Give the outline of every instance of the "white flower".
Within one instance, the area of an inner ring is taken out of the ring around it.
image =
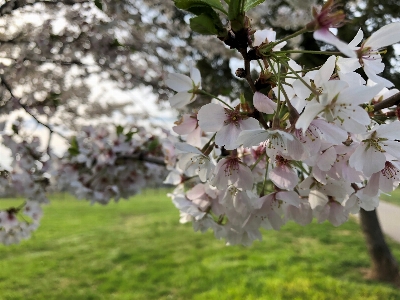
[[[214,169],[214,164],[210,161],[209,157],[204,155],[201,151],[194,147],[188,144],[182,143],[176,143],[175,148],[182,153],[178,153],[179,160],[177,164],[178,168],[184,171],[189,176],[193,176],[197,174],[202,182],[204,182],[209,179]]]
[[[352,49],[357,50],[358,58],[339,58],[337,63],[341,72],[345,73],[352,72],[362,66],[369,79],[386,87],[392,87],[393,83],[377,75],[383,71],[385,66],[382,62],[380,51],[383,48],[396,43],[400,42],[400,22],[396,22],[384,26],[375,32],[359,47],[356,46],[363,40],[363,33],[360,29],[354,39],[348,44]]]
[[[168,78],[165,80],[165,84],[170,88],[178,93],[169,99],[170,103],[173,108],[182,108],[196,99],[196,91],[201,88],[201,77],[200,72],[198,69],[191,66],[190,69],[190,77],[181,74],[171,73],[168,74]]]
[[[376,94],[380,92],[382,88],[378,85],[370,87],[364,86],[349,87],[346,81],[335,80],[333,81],[329,81],[323,84],[323,93],[316,99],[311,100],[307,105],[304,111],[300,116],[296,123],[296,128],[301,129],[305,132],[314,118],[320,114],[329,122],[333,122],[341,127],[348,132],[359,133],[365,132],[365,126],[371,123],[368,113],[362,108],[359,105],[363,103],[368,103]]]
[[[361,171],[368,177],[384,168],[387,160],[386,155],[392,155],[395,159],[400,160],[400,142],[398,142],[400,127],[400,122],[397,121],[392,123],[378,126],[362,141],[358,147],[350,157],[349,160],[349,165],[359,171]]]
[[[206,132],[217,132],[215,139],[215,144],[219,146],[224,146],[228,150],[232,150],[238,147],[238,145],[236,141],[239,135],[243,130],[247,130],[259,128],[259,122],[255,119],[244,115],[237,109],[231,109],[222,107],[221,105],[211,103],[206,105],[205,105],[199,110],[198,115],[199,125],[202,130]]]
[[[256,130],[246,130],[241,132],[237,140],[238,145],[242,145],[245,147],[257,146],[261,143],[265,143],[266,150],[267,156],[272,157],[278,155],[282,155],[287,159],[302,160],[306,154],[304,150],[305,150],[301,142],[298,140],[291,134],[281,130],[270,130],[258,129]]]
[[[260,30],[255,32],[254,35],[254,39],[253,46],[259,46],[263,44],[267,44],[273,42],[275,42],[276,38],[276,33],[274,30],[270,29],[263,29],[265,30]],[[278,51],[285,46],[287,42],[285,41],[275,45],[272,49],[272,51]]]
[[[259,92],[255,92],[253,98],[253,104],[256,109],[261,112],[268,114],[273,114],[277,107],[277,104],[265,95]]]

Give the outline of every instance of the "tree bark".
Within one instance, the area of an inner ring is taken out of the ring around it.
[[[400,279],[398,263],[392,254],[385,240],[377,215],[376,210],[370,211],[366,211],[360,208],[360,219],[361,227],[365,237],[368,251],[372,264],[367,276],[370,279],[388,282],[400,286]]]

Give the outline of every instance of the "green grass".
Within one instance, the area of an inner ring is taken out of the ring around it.
[[[400,205],[400,188],[398,188],[392,192],[391,195],[382,194],[381,197],[381,199],[387,202],[389,202],[395,204]]]
[[[45,214],[41,227],[30,240],[14,246],[0,246],[0,299],[66,299],[70,300],[85,299],[127,299],[131,300],[172,299],[274,299],[336,299],[400,299],[400,291],[389,285],[363,280],[362,273],[369,265],[365,244],[357,224],[351,221],[336,229],[328,223],[314,224],[304,227],[289,223],[280,232],[270,231],[263,233],[264,241],[247,248],[239,246],[226,247],[223,241],[216,240],[211,232],[204,234],[194,233],[190,225],[180,225],[178,213],[163,191],[147,191],[144,195],[116,204],[112,203],[108,206],[90,205],[67,196],[60,197],[45,208]],[[395,256],[400,260],[400,245],[390,243]],[[2,200],[0,206],[11,202]]]

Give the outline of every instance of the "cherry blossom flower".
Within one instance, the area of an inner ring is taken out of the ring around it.
[[[395,22],[390,24],[389,24],[382,27],[372,34],[367,40],[362,43],[361,47],[356,47],[363,40],[363,33],[361,28],[357,33],[354,39],[348,44],[352,49],[357,51],[357,57],[351,58],[339,58],[337,63],[341,72],[346,73],[351,72],[363,66],[366,76],[373,81],[386,87],[392,87],[393,83],[377,75],[378,74],[383,72],[385,66],[382,62],[381,54],[383,48],[394,44],[400,42],[400,22]]]
[[[176,143],[176,149],[180,152],[178,155],[179,159],[177,167],[184,171],[188,176],[193,176],[196,174],[198,175],[200,180],[204,182],[209,179],[214,169],[214,165],[211,161],[209,157],[204,155],[201,151],[194,147],[188,144],[182,143]]]
[[[282,157],[278,155],[275,159],[275,166],[268,174],[271,181],[279,188],[287,190],[293,190],[296,185],[297,185],[299,180],[297,172],[290,166],[290,162]]]
[[[340,27],[344,24],[345,16],[343,11],[337,9],[338,5],[334,0],[328,0],[322,7],[319,11],[314,7],[312,11],[313,16],[314,20],[307,24],[306,28],[313,32],[314,39],[322,41],[335,46],[340,51],[347,56],[352,57],[356,57],[356,53],[347,44],[336,37],[333,33],[329,31],[329,28],[336,28]]]
[[[178,193],[172,193],[167,195],[172,198],[172,201],[176,208],[182,212],[183,212],[191,216],[194,220],[199,220],[205,217],[206,216],[206,212],[201,210],[201,208],[197,205],[191,201],[186,198],[184,194]]]
[[[239,145],[243,145],[245,147],[257,146],[261,143],[264,143],[267,155],[271,157],[278,155],[284,156],[287,159],[300,160],[304,158],[307,154],[304,150],[302,143],[293,136],[293,135],[282,130],[271,130],[258,129],[254,130],[246,130],[240,133],[237,142]]]
[[[361,208],[367,211],[371,211],[378,207],[379,206],[379,202],[380,192],[379,192],[375,195],[368,195],[365,188],[362,188],[352,195],[349,199],[345,200],[343,204],[344,204],[346,210],[353,214],[357,214]]]
[[[180,74],[173,73],[169,73],[167,78],[164,83],[170,88],[178,93],[168,99],[170,100],[171,107],[179,109],[182,108],[192,102],[196,100],[196,94],[197,90],[201,89],[201,78],[200,71],[192,66],[190,66],[190,77]]]
[[[284,213],[286,206],[293,206],[299,208],[301,204],[301,200],[298,195],[298,194],[292,191],[282,191],[280,192],[276,192],[269,194],[257,199],[253,204],[254,209],[245,224],[248,222],[256,222],[262,227],[265,229],[272,229],[279,230],[281,226],[286,222],[282,217]]]
[[[305,132],[314,118],[320,114],[329,122],[333,122],[349,132],[358,133],[366,132],[366,126],[371,123],[368,113],[362,108],[359,105],[363,103],[368,103],[382,88],[378,85],[370,87],[365,86],[349,87],[347,82],[339,80],[335,80],[333,81],[329,81],[323,84],[323,93],[316,99],[311,100],[306,106],[305,110],[300,116],[296,123],[296,128],[301,129]]]
[[[274,113],[275,110],[276,112],[277,104],[269,98],[263,94],[259,92],[255,92],[253,98],[253,104],[255,108],[259,111],[267,114],[271,114]]]
[[[224,146],[228,150],[236,149],[238,146],[236,141],[239,135],[243,130],[247,130],[259,128],[259,122],[255,119],[242,114],[238,108],[234,109],[225,108],[217,104],[210,103],[210,104],[205,105],[199,110],[198,115],[199,125],[204,132],[217,132],[215,138],[215,144],[219,146]]]
[[[374,127],[374,130],[367,135],[349,158],[349,165],[355,168],[356,170],[361,171],[368,177],[384,168],[387,160],[386,155],[388,154],[394,157],[395,159],[400,160],[400,143],[398,140],[400,129],[400,121],[395,121],[395,122]]]
[[[400,179],[400,163],[393,161],[386,161],[384,168],[380,171],[373,174],[372,175],[369,180],[368,183],[364,189],[364,192],[366,195],[375,196],[379,194],[379,190],[382,190],[383,192],[390,193],[399,185]]]
[[[187,135],[186,140],[187,143],[196,147],[201,147],[202,143],[201,142],[201,136],[202,132],[200,127],[198,126],[197,113],[193,114],[184,114],[180,120],[174,123],[177,125],[173,127],[173,131],[180,135]]]
[[[287,205],[285,209],[285,221],[292,220],[293,220],[298,224],[304,226],[312,222],[313,217],[313,213],[309,203],[307,199],[300,199],[301,203],[297,206],[293,205]]]
[[[256,47],[261,47],[275,41],[276,39],[276,33],[274,30],[270,29],[266,29],[262,30],[259,30],[254,33],[254,37],[253,46]],[[278,51],[286,45],[288,43],[285,41],[275,45],[272,49],[272,51]]]
[[[214,177],[210,180],[211,184],[217,187],[218,189],[223,190],[229,185],[233,185],[238,188],[242,188],[248,190],[252,189],[253,183],[253,175],[249,167],[245,166],[238,157],[234,157],[230,156],[232,157],[223,158],[219,161],[216,167],[214,173]]]

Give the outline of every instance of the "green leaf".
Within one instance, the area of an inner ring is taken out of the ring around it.
[[[126,142],[127,142],[131,141],[133,136],[136,132],[131,131],[129,132],[125,135],[126,137]]]
[[[14,124],[12,124],[12,131],[16,134],[20,133],[19,132],[19,128],[18,125]]]
[[[68,150],[69,154],[72,156],[77,156],[79,153],[79,147],[76,137],[74,137],[76,136],[72,137],[70,144],[71,142],[71,144]]]
[[[152,152],[152,151],[156,150],[159,145],[159,143],[157,139],[155,139],[151,141],[150,142],[148,145],[148,151]]]
[[[214,8],[222,12],[227,15],[228,14],[225,10],[220,1],[221,0],[174,0],[176,7],[185,10],[192,12],[191,8],[192,9],[195,7],[204,7],[206,6]],[[199,15],[203,12],[200,12],[196,14]]]
[[[218,31],[215,27],[214,21],[213,20],[210,16],[205,14],[200,15],[190,19],[190,26],[193,31],[206,35],[217,35]]]
[[[244,11],[246,11],[246,12],[251,9],[264,2],[266,0],[246,0],[244,7]]]
[[[241,104],[245,104],[246,102],[245,96],[242,92],[240,95],[240,102]]]
[[[103,9],[102,2],[101,0],[95,0],[94,3],[97,8],[101,10]]]
[[[123,133],[124,127],[120,125],[119,125],[117,126],[116,127],[116,134],[119,135]]]
[[[241,10],[242,2],[245,0],[231,0],[230,3],[229,7],[229,11],[228,16],[229,20],[234,20],[238,17],[241,12]]]

